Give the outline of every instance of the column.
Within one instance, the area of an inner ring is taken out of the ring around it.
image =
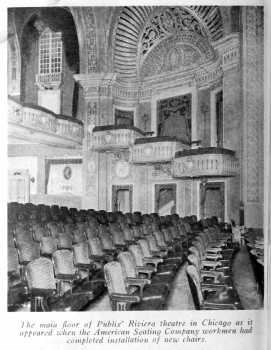
[[[241,145],[242,131],[242,96],[241,73],[240,50],[240,42],[238,37],[233,37],[225,43],[222,55],[223,83],[223,147],[235,151],[237,159],[241,165],[242,159]],[[234,219],[236,223],[239,223],[239,210],[241,198],[241,174],[239,174],[229,180],[229,205],[227,214],[229,219]]]
[[[73,76],[77,82],[78,81],[83,90],[83,94],[85,103],[84,110],[84,126],[83,157],[83,189],[82,208],[104,209],[107,210],[107,197],[108,183],[107,164],[108,160],[106,155],[94,151],[91,145],[91,140],[94,126],[112,124],[113,112],[112,86],[114,83],[116,78],[116,74],[110,73],[94,73],[92,74],[81,74]]]
[[[243,137],[242,141],[243,153],[243,179],[242,190],[244,204],[245,216],[245,225],[249,227],[263,227],[263,176],[264,172],[263,159],[264,150],[263,145],[264,100],[263,79],[263,7],[246,6],[242,9],[243,35],[243,68],[242,72],[243,76]]]

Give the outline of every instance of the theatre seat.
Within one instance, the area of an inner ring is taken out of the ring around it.
[[[53,253],[57,250],[57,239],[54,238],[49,236],[44,236],[46,237],[41,237],[40,246],[40,254],[43,256],[47,257],[51,257]]]
[[[126,281],[128,282],[130,286],[138,287],[138,291],[142,300],[147,300],[151,298],[156,298],[160,297],[166,299],[169,292],[170,287],[169,280],[167,280],[166,276],[160,276],[160,278],[154,279],[155,275],[150,279],[141,277],[140,274],[142,271],[144,274],[144,268],[137,267],[135,260],[133,256],[130,252],[126,251],[119,254],[118,256],[118,260],[121,264],[124,276],[126,277]]]
[[[78,311],[83,309],[89,303],[89,297],[83,294],[79,295],[75,295],[70,292],[70,290],[65,293],[61,294],[57,292],[57,285],[54,276],[53,263],[47,258],[41,257],[30,262],[26,268],[26,275],[31,301],[31,311]]]
[[[232,310],[242,309],[240,302],[236,297],[235,293],[234,293],[233,289],[224,286],[218,289],[210,287],[202,292],[201,287],[200,281],[200,277],[197,270],[195,266],[189,264],[186,269],[189,283],[193,298],[196,309],[207,310],[227,309]]]
[[[65,293],[69,290],[71,294],[75,295],[88,297],[88,300],[91,301],[95,297],[96,291],[94,291],[95,284],[94,286],[88,278],[81,278],[78,270],[74,264],[73,259],[74,259],[72,251],[68,250],[58,250],[53,254],[52,259],[54,266],[55,276],[58,286],[58,293],[61,294]],[[96,287],[100,290],[99,285]]]
[[[109,295],[112,310],[115,311],[140,310],[162,310],[164,307],[164,299],[161,297],[154,297],[147,300],[143,300],[138,292],[138,288],[130,285],[128,280],[125,281],[125,277],[122,270],[121,264],[116,261],[112,261],[114,262],[107,263],[104,267],[105,278]]]
[[[104,251],[100,240],[98,237],[94,237],[88,240],[89,251],[90,253],[90,258],[94,260],[93,261],[103,264],[110,261],[115,260],[113,259],[117,256],[116,255],[115,251],[108,253]]]
[[[21,273],[18,259],[17,248],[9,246],[8,249],[8,311],[16,311],[20,309],[23,305],[29,301],[28,294],[27,286],[26,282],[21,279]]]
[[[72,236],[70,234],[66,233],[59,233],[57,237],[57,248],[58,250],[63,249],[72,249]]]

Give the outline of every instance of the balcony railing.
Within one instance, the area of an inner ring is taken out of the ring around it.
[[[133,145],[136,139],[143,136],[145,134],[141,130],[137,128],[132,126],[112,125],[106,125],[104,126],[97,126],[93,129],[92,133],[92,137],[90,137],[89,144],[89,148],[98,151],[108,151],[113,150],[124,149],[128,148]]]
[[[29,131],[32,133],[26,133],[28,138],[30,134],[35,136],[35,132],[39,133],[39,137],[42,143],[41,133],[59,138],[58,142],[61,144],[61,138],[65,143],[70,142],[81,145],[83,137],[83,126],[82,122],[71,117],[68,117],[56,114],[44,108],[26,103],[22,104],[11,98],[8,99],[9,115],[9,130],[11,135],[16,128],[16,134],[20,133],[20,137],[24,137],[25,131]]]
[[[153,137],[143,138],[137,139],[131,150],[131,159],[133,163],[138,164],[156,163],[163,162],[170,162],[174,157],[176,151],[185,149],[190,147],[186,144],[176,140],[176,138],[163,136],[164,137]]]
[[[60,85],[62,80],[62,73],[58,72],[54,73],[49,73],[37,74],[36,77],[36,84],[42,88],[46,87],[49,88],[55,88],[55,89],[59,88]]]
[[[234,176],[238,173],[239,167],[238,161],[235,157],[235,152],[230,150],[221,148],[210,147],[208,148],[201,148],[182,151],[176,153],[172,168],[174,178],[175,177],[184,178],[211,177],[217,177],[224,176],[222,177]]]

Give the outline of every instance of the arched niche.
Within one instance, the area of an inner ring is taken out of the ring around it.
[[[51,81],[50,75],[43,81],[39,80],[41,61],[41,52],[40,39],[43,32],[46,31],[53,33],[61,33],[62,48],[61,55],[61,76],[57,88],[59,92],[57,97],[59,105],[59,109],[56,113],[71,116],[77,117],[78,93],[78,87],[74,80],[73,75],[79,73],[80,68],[79,51],[79,46],[76,28],[73,17],[69,10],[62,8],[52,8],[40,8],[34,9],[25,15],[25,21],[22,27],[20,42],[21,54],[21,101],[45,107],[50,109],[50,105],[46,106],[41,104],[40,93],[41,89],[48,93],[56,87],[44,83],[44,81]],[[49,95],[49,101],[52,100]],[[52,111],[56,112],[52,107]]]
[[[113,70],[119,75],[119,79],[128,83],[136,83],[139,77],[140,67],[146,56],[162,41],[182,32],[195,33],[203,40],[208,40],[211,46],[223,37],[224,33],[223,24],[219,6],[177,6],[173,7],[161,6],[136,6],[130,7],[126,6],[115,14],[115,26],[111,34],[113,45],[112,51],[113,53]]]

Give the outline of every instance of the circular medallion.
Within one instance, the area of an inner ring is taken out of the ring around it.
[[[117,161],[116,168],[116,175],[121,178],[124,178],[128,176],[130,171],[130,167],[128,162],[124,161],[119,161],[118,163]]]
[[[71,170],[70,166],[66,166],[63,171],[63,175],[66,180],[69,180],[71,178],[72,174],[72,168]]]

